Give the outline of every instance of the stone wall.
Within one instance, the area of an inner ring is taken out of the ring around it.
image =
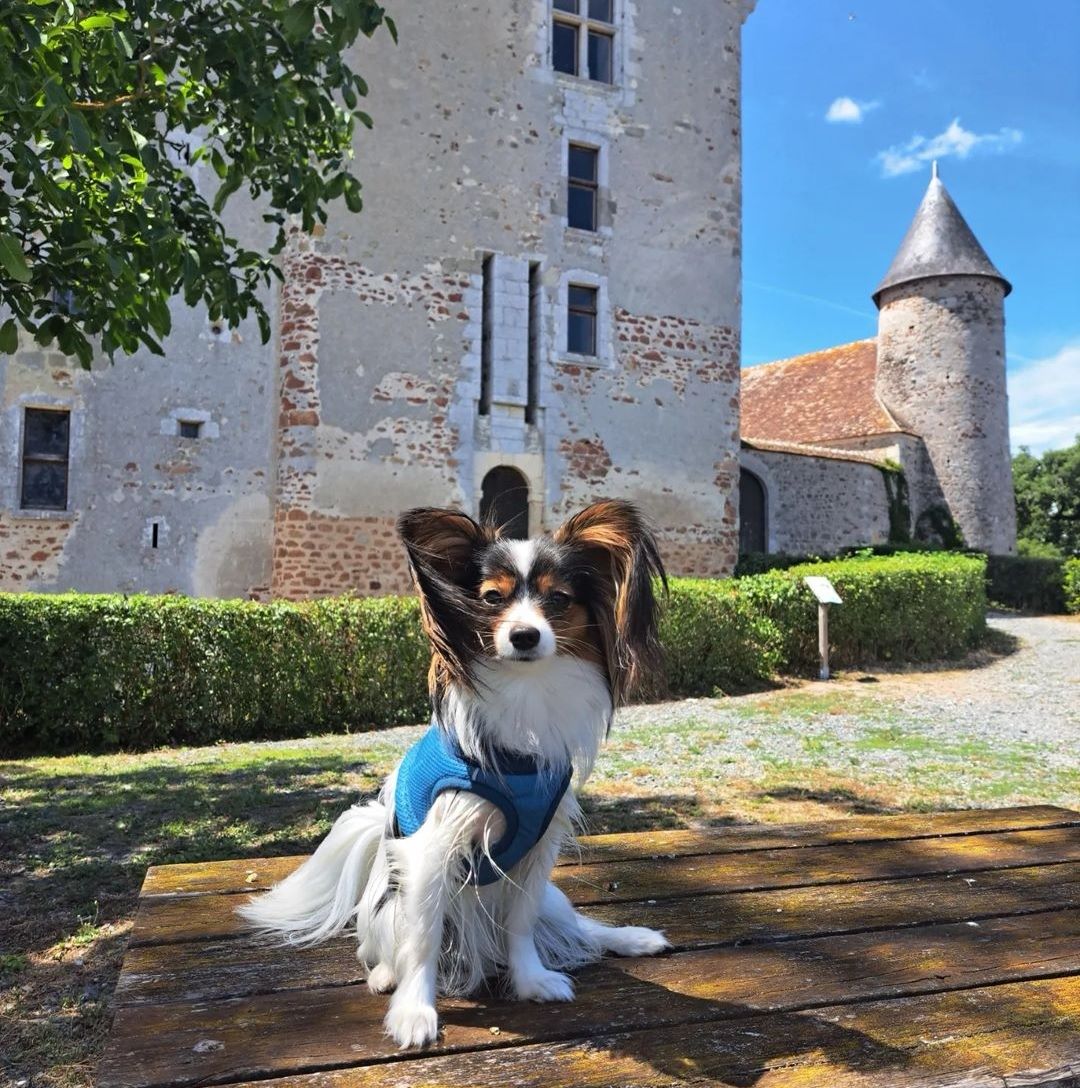
[[[998,554],[1015,551],[1016,529],[1009,446],[1004,334],[1003,285],[999,280],[974,275],[922,280],[886,289],[879,298],[878,395],[904,429],[920,434],[926,453],[923,474],[909,473],[913,491],[925,495],[924,506],[937,494],[942,495],[969,546]]]
[[[176,305],[165,361],[142,355],[77,373],[67,359],[26,345],[14,358],[1,358],[0,588],[177,591],[193,594],[296,597],[403,591],[409,580],[392,525],[399,511],[415,505],[453,505],[478,514],[481,481],[494,466],[513,465],[528,480],[530,531],[548,530],[591,499],[611,495],[638,500],[657,526],[673,573],[729,573],[737,547],[738,407],[740,300],[740,35],[746,0],[690,0],[676,8],[616,0],[615,81],[609,86],[554,72],[550,64],[551,0],[480,0],[434,22],[423,4],[395,11],[401,43],[360,41],[351,60],[370,83],[374,132],[359,129],[355,154],[366,205],[359,217],[335,206],[325,227],[309,237],[293,235],[282,259],[283,285],[271,299],[275,338],[263,347],[249,325],[233,332],[211,325],[203,312]],[[18,485],[22,411],[27,405],[71,407],[73,434],[69,509],[56,515],[20,511]],[[566,163],[571,141],[595,147],[599,161],[598,231],[572,230],[566,220]],[[599,311],[596,356],[573,356],[567,349],[567,296],[571,284],[596,287]],[[479,412],[484,268],[490,270],[491,412]],[[247,245],[266,245],[259,210],[237,197],[229,202],[230,228]],[[181,418],[204,422],[198,440],[178,435]],[[530,346],[538,370],[535,403],[528,402]],[[200,166],[198,184],[216,184]]]
[[[889,509],[882,469],[868,460],[849,460],[761,450],[743,449],[741,456],[742,467],[756,475],[764,486],[767,507],[766,530],[770,552],[829,555],[844,547],[885,543],[889,536]]]

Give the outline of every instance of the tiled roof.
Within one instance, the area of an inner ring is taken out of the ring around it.
[[[828,446],[832,440],[902,432],[903,428],[892,418],[875,394],[876,340],[871,338],[741,370],[741,436],[749,442],[762,441]]]
[[[834,448],[817,445],[788,442],[742,439],[741,446],[747,449],[827,459],[859,462],[874,465],[882,465],[887,458],[887,451],[863,451]]]

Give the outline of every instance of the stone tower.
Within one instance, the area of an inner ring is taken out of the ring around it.
[[[908,473],[913,515],[928,526],[948,511],[968,546],[992,553],[1015,552],[1016,529],[1008,430],[1003,301],[1012,288],[989,259],[938,176],[935,163],[929,187],[890,267],[873,296],[879,311],[876,382],[878,397],[903,428],[921,437],[925,453],[921,469]]]

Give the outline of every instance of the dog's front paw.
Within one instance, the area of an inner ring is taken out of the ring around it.
[[[386,963],[380,963],[370,970],[367,982],[370,991],[375,994],[387,993],[393,990],[397,984],[396,976],[392,966]]]
[[[671,944],[662,931],[636,926],[619,927],[612,932],[608,943],[608,950],[620,956],[631,957],[654,955],[670,948]]]
[[[514,978],[513,982],[515,994],[519,1000],[529,1000],[538,1002],[561,1001],[566,1002],[574,999],[574,985],[572,979],[566,974],[549,970],[543,970]]]
[[[437,1012],[434,1006],[408,1002],[392,1002],[384,1021],[386,1031],[402,1049],[425,1046],[437,1038],[438,1030]]]

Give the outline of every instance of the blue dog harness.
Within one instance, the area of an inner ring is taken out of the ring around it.
[[[473,864],[473,881],[480,885],[492,884],[519,861],[536,845],[550,824],[571,780],[570,768],[561,777],[541,771],[535,758],[496,751],[489,767],[482,767],[465,756],[450,736],[434,723],[427,733],[408,750],[398,770],[395,792],[395,832],[409,837],[422,825],[436,797],[445,790],[457,790],[474,793],[495,805],[502,813],[506,822],[506,832],[491,851],[492,864],[486,856],[478,855]]]

